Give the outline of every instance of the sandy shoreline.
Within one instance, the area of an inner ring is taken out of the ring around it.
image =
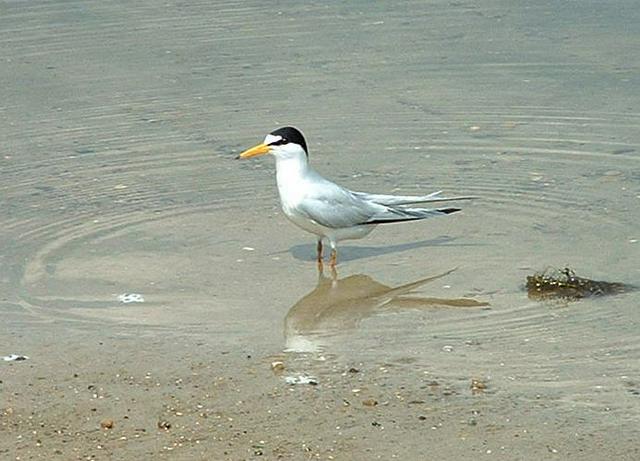
[[[456,379],[446,379],[427,371],[418,363],[352,363],[291,354],[266,354],[251,342],[219,347],[215,339],[202,336],[145,335],[137,338],[127,334],[103,338],[98,332],[74,334],[63,344],[44,329],[39,350],[33,348],[31,360],[3,365],[2,452],[6,459],[324,459],[461,459],[470,455],[488,459],[602,459],[603,455],[631,461],[638,456],[634,418],[624,419],[624,409],[581,405],[559,405],[551,387],[547,394],[507,388],[490,378],[459,375]],[[283,377],[307,374],[317,378],[318,384],[286,385]],[[486,390],[472,390],[471,379],[486,379]],[[286,370],[273,372],[271,362],[282,361]],[[112,421],[112,428],[101,428],[105,421]]]

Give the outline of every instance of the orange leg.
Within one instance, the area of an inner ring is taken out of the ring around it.
[[[337,282],[337,271],[335,266],[331,266],[330,269],[331,278],[332,282],[332,288]]]
[[[337,264],[337,250],[334,248],[333,248],[330,254],[330,262],[329,260],[330,266],[331,268],[335,268],[335,267]]]

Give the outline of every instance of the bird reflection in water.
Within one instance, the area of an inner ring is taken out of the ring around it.
[[[358,274],[339,279],[335,271],[331,271],[331,277],[325,276],[320,266],[317,286],[309,293],[300,299],[289,311],[285,319],[285,330],[286,350],[294,352],[314,352],[322,350],[327,344],[329,338],[343,332],[356,329],[361,321],[379,313],[397,312],[402,310],[444,307],[455,308],[474,308],[488,306],[488,303],[469,298],[441,298],[412,296],[413,292],[421,286],[450,274],[455,269],[433,276],[424,278],[395,287],[385,285],[366,275]]]

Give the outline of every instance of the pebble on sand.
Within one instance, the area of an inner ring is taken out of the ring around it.
[[[483,392],[487,389],[487,385],[485,381],[478,379],[473,379],[472,378],[470,387],[472,391],[474,394]]]
[[[171,423],[167,421],[163,420],[159,420],[157,424],[157,426],[159,429],[168,430],[172,427]]]
[[[27,356],[15,354],[10,354],[10,355],[2,357],[4,361],[24,361],[29,359],[29,357]]]
[[[136,293],[124,293],[118,296],[118,300],[122,303],[126,304],[131,303],[141,303],[145,301],[143,295]]]
[[[362,401],[362,404],[365,406],[369,407],[373,407],[378,405],[378,401],[372,398],[368,399],[366,399]]]
[[[113,428],[115,424],[113,420],[108,418],[107,419],[103,419],[100,423],[101,428],[104,429],[111,429]]]

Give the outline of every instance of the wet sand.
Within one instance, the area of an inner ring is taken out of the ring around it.
[[[0,355],[23,354],[30,360],[0,363],[0,454],[3,459],[463,459],[639,459],[640,414],[639,293],[569,302],[529,301],[523,289],[526,276],[549,267],[569,267],[593,279],[639,284],[640,162],[639,15],[634,2],[601,3],[411,2],[395,5],[218,3],[90,2],[3,2],[0,18],[0,310]],[[283,124],[295,124],[306,133],[313,165],[323,174],[357,191],[411,194],[443,189],[449,195],[480,195],[481,201],[462,204],[463,212],[439,220],[380,228],[364,240],[341,244],[337,282],[317,275],[313,238],[287,223],[279,210],[272,160],[233,161],[238,152]],[[119,294],[140,294],[145,302],[122,304]],[[287,384],[286,378],[313,377],[314,384]]]

